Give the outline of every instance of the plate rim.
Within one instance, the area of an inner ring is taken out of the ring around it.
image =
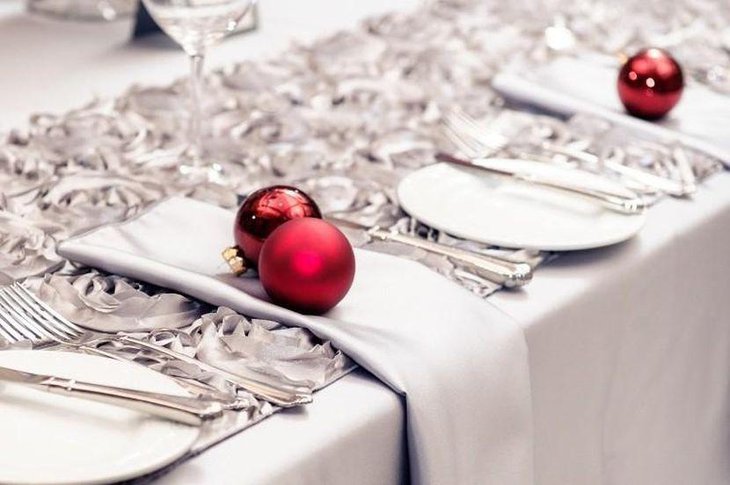
[[[8,482],[20,485],[92,485],[123,481],[139,478],[149,474],[163,469],[177,461],[188,453],[200,436],[201,431],[200,427],[191,426],[190,429],[195,431],[190,434],[189,439],[183,442],[184,446],[177,448],[174,453],[170,453],[163,459],[123,473],[108,473],[104,476],[94,477],[80,481],[76,479],[72,481],[63,478],[50,481],[27,480]],[[168,376],[154,371],[143,366],[111,359],[99,356],[60,350],[5,349],[0,351],[0,355],[19,354],[50,354],[54,355],[53,359],[60,355],[72,355],[76,358],[92,360],[104,360],[115,366],[136,367],[138,372],[147,373],[157,379],[165,379],[173,386],[180,390],[180,395],[190,395],[187,391]],[[2,469],[0,469],[0,482],[2,482]],[[108,468],[100,467],[98,468],[107,472]],[[3,361],[3,365],[8,364]]]
[[[400,180],[396,189],[396,193],[399,205],[410,216],[433,228],[455,237],[509,249],[520,249],[546,251],[558,251],[562,252],[588,250],[609,247],[630,240],[639,233],[646,223],[647,219],[647,211],[634,215],[625,215],[625,217],[638,218],[637,227],[627,236],[623,235],[610,238],[605,238],[600,242],[593,244],[584,243],[572,244],[554,244],[543,246],[537,246],[529,244],[516,245],[509,241],[502,240],[498,238],[491,238],[475,237],[462,232],[443,229],[441,224],[433,223],[433,219],[414,215],[404,202],[401,194],[403,185],[412,177],[421,172],[428,170],[433,170],[438,166],[451,166],[445,162],[438,162],[418,168],[409,173]],[[526,163],[542,167],[548,166],[556,170],[575,170],[526,159],[517,159],[493,158],[483,158],[484,161],[502,161]],[[602,179],[601,182],[611,184],[624,189],[622,185],[608,179]],[[593,177],[600,177],[599,175],[584,171],[586,175]],[[488,177],[488,173],[483,174]]]

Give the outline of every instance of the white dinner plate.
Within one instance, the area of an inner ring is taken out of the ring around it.
[[[464,168],[444,163],[438,163],[418,170],[405,177],[398,186],[398,198],[403,209],[418,220],[434,228],[455,236],[483,243],[505,247],[562,251],[596,248],[614,244],[631,238],[643,227],[646,215],[625,215],[603,208],[600,204],[547,188],[499,177],[476,169]],[[519,160],[491,159],[486,162],[496,167],[508,167],[512,170],[555,179],[587,187],[633,194],[619,183],[591,173],[539,162]]]
[[[0,483],[37,484],[78,484],[105,483],[133,478],[153,471],[173,462],[188,451],[200,433],[198,428],[167,421],[115,406],[52,394],[9,383],[0,383]],[[95,356],[62,352],[19,350],[0,351],[0,366],[103,384],[181,395],[187,394],[170,378],[140,366]]]

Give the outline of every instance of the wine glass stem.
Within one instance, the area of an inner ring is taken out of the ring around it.
[[[202,77],[204,58],[203,54],[190,55],[190,92],[191,100],[190,127],[191,147],[193,150],[193,165],[201,165],[202,147],[202,106],[201,102],[202,90]]]

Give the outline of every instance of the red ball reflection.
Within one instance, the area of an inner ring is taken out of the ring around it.
[[[321,213],[316,203],[304,192],[292,186],[279,185],[261,189],[249,195],[240,207],[235,220],[234,229],[234,236],[236,244],[243,252],[246,258],[255,265],[258,264],[259,256],[263,243],[273,231],[284,223],[293,219],[308,217],[321,218]]]

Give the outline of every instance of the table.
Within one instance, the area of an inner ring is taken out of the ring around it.
[[[487,300],[515,318],[523,328],[529,346],[535,433],[535,472],[539,484],[608,483],[717,484],[730,482],[730,388],[727,374],[730,367],[730,299],[723,298],[730,287],[730,259],[722,255],[730,245],[730,175],[722,173],[706,183],[694,201],[667,200],[651,210],[647,227],[636,240],[605,250],[570,254],[539,270],[533,283],[522,292],[501,292]],[[159,478],[158,483],[328,483],[381,484],[407,481],[402,402],[396,395],[364,372],[357,372],[320,391],[307,409],[279,413]],[[92,95],[116,95],[133,83],[160,84],[185,74],[188,65],[180,52],[152,38],[131,46],[125,42],[130,26],[124,22],[106,25],[62,23],[22,16],[20,1],[0,6],[0,55],[5,71],[0,83],[0,130],[19,125],[35,111],[64,111],[88,101]],[[362,16],[396,8],[414,8],[416,0],[354,2],[268,0],[262,3],[262,29],[254,35],[232,39],[211,55],[211,65],[277,54],[291,38],[307,40],[336,28],[352,26]]]

